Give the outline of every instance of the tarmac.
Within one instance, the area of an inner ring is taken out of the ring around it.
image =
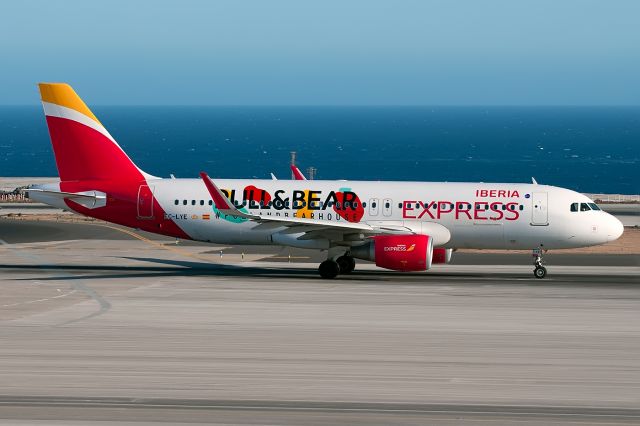
[[[534,279],[529,255],[454,253],[454,264],[439,265],[424,273],[396,274],[359,261],[355,272],[330,281],[319,279],[313,252],[269,247],[227,247],[175,241],[101,223],[36,222],[0,219],[0,424],[40,425],[45,424],[337,424],[640,424],[640,256],[635,252],[615,254],[548,254],[548,279]]]

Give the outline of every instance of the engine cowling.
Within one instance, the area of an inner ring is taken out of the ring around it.
[[[431,267],[433,254],[433,238],[427,235],[389,235],[373,237],[368,243],[351,249],[351,255],[357,258],[374,261],[377,266],[392,270],[403,271],[423,271],[427,270]]]
[[[451,260],[453,249],[438,248],[434,248],[433,253],[432,264],[447,264],[451,262]]]

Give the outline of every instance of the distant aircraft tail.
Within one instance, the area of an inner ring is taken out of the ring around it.
[[[292,172],[295,181],[296,180],[307,180],[303,173],[300,170],[297,166],[293,165],[291,165],[290,168]]]
[[[59,83],[40,83],[39,88],[58,170],[61,181],[85,181],[106,180],[136,182],[154,177],[145,173],[136,166],[69,84]]]

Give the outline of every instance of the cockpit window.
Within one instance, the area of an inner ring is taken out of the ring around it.
[[[573,212],[577,212],[579,209],[579,203],[572,203],[571,206],[570,211]]]
[[[588,204],[586,203],[581,203],[580,206],[580,211],[587,211],[591,210]]]
[[[593,210],[597,211],[601,210],[597,204],[593,203],[588,203],[588,204],[591,208]]]

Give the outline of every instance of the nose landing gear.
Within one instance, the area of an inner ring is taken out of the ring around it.
[[[535,268],[533,272],[535,277],[539,279],[545,278],[547,274],[547,269],[543,266],[542,261],[542,248],[538,248],[533,250],[533,256],[535,257],[534,264]]]

